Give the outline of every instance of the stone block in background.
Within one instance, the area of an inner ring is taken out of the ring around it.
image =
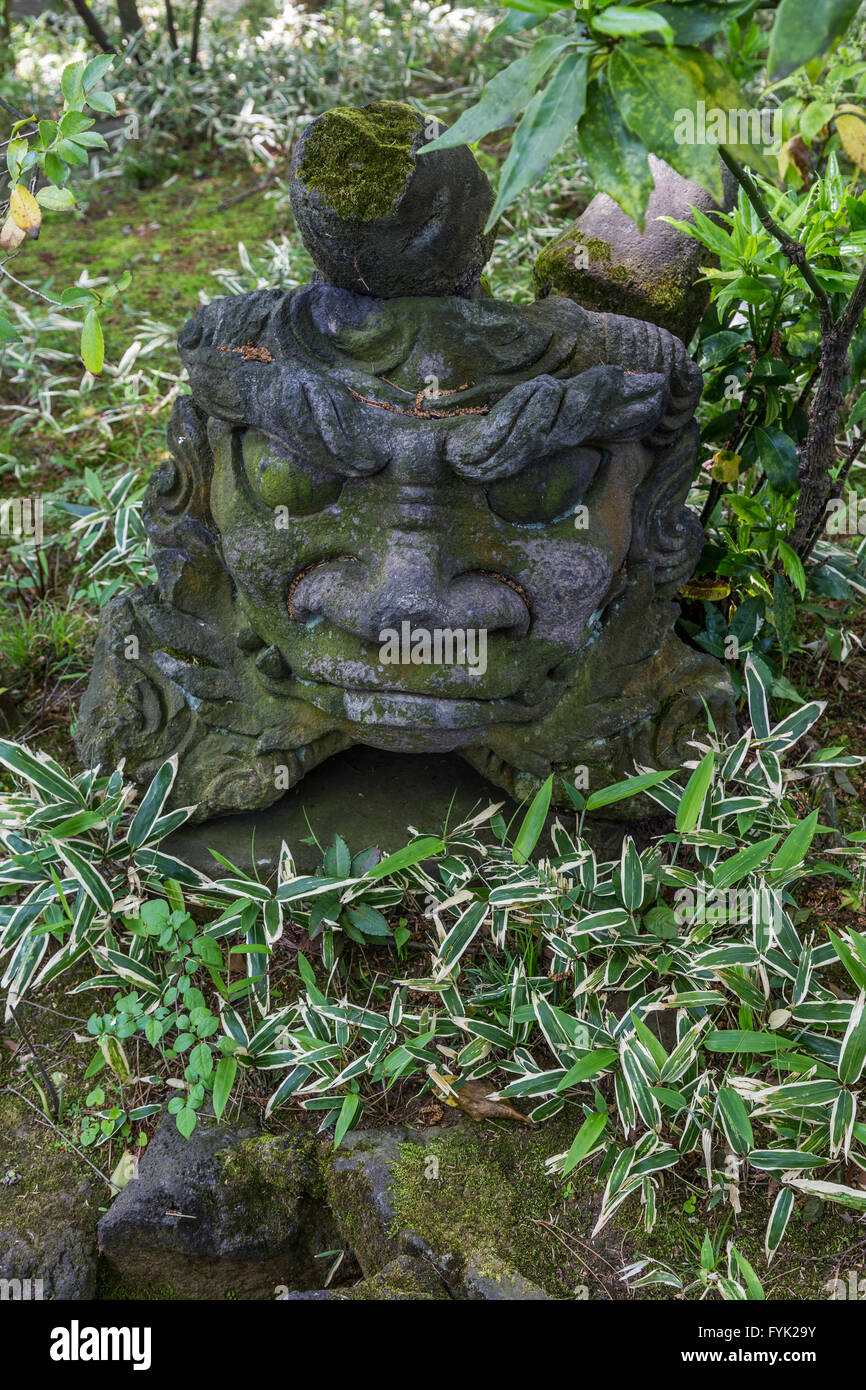
[[[711,194],[652,155],[648,156],[655,183],[647,209],[644,234],[607,194],[598,193],[579,217],[540,252],[533,271],[539,299],[554,294],[569,297],[588,309],[620,314],[656,324],[688,343],[697,329],[709,301],[709,285],[696,283],[704,266],[715,262],[702,244],[660,219],[666,216],[689,221],[692,206],[708,215],[720,209]],[[736,182],[723,165],[724,209],[732,207],[736,196]]]

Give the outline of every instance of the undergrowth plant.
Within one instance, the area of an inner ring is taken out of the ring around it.
[[[604,1191],[596,1232],[631,1198],[639,1202],[651,1229],[663,1173],[700,1165],[709,1209],[746,1200],[745,1172],[770,1175],[780,1185],[767,1232],[768,1259],[780,1243],[799,1192],[866,1211],[866,1192],[850,1176],[866,1170],[866,1124],[857,1116],[866,1048],[866,937],[840,923],[826,934],[806,931],[793,891],[809,877],[832,875],[860,890],[864,831],[819,857],[814,844],[829,831],[801,795],[812,779],[864,761],[837,747],[814,752],[790,767],[790,754],[821,715],[822,705],[809,703],[773,725],[760,673],[746,663],[751,728],[727,748],[711,729],[684,774],[646,769],[587,798],[572,787],[576,824],[554,824],[549,851],[533,859],[551,801],[551,779],[542,786],[513,836],[494,806],[439,835],[420,835],[385,859],[334,843],[318,873],[300,876],[285,845],[273,883],[263,883],[226,862],[218,879],[194,870],[161,844],[192,812],[164,810],[177,768],[166,762],[134,811],[122,771],[68,775],[54,762],[10,742],[0,743],[0,760],[21,785],[0,804],[0,943],[8,1008],[85,959],[97,969],[75,989],[105,991],[107,1003],[87,1023],[97,1046],[89,1074],[107,1065],[124,1082],[149,1085],[154,1109],[168,1101],[183,1134],[190,1133],[203,1106],[221,1115],[240,1081],[269,1089],[268,1112],[290,1101],[318,1113],[337,1144],[362,1117],[366,1100],[406,1083],[454,1100],[468,1080],[488,1079],[494,1098],[529,1103],[534,1124],[565,1112],[575,1122],[572,1146],[548,1159],[551,1171],[564,1176],[592,1162]],[[587,815],[638,795],[650,798],[672,819],[672,828],[642,849],[627,835],[618,859],[600,860],[586,838]],[[295,976],[276,947],[288,925],[314,941],[319,964],[298,953]],[[148,1060],[146,1075],[133,1075],[126,1039]]]

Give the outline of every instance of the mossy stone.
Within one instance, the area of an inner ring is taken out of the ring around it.
[[[413,149],[418,129],[418,115],[412,108],[400,102],[380,102],[363,108],[337,107],[328,111],[315,123],[298,167],[299,176],[307,186],[320,194],[324,203],[342,217],[362,221],[383,217],[394,211],[407,187],[414,169]]]

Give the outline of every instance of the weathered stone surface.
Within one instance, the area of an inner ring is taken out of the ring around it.
[[[696,330],[709,300],[709,285],[697,284],[703,266],[715,263],[703,245],[660,219],[666,216],[689,222],[693,206],[708,216],[720,209],[711,194],[651,154],[650,165],[655,183],[647,207],[645,232],[606,194],[597,193],[577,220],[544,247],[535,264],[534,277],[539,298],[551,294],[566,295],[587,308],[624,314],[659,325],[688,343]],[[724,208],[732,206],[737,184],[723,165]]]
[[[526,1162],[534,1183],[545,1182],[541,1153],[532,1151],[533,1138],[510,1134],[508,1159],[489,1150],[489,1137],[468,1121],[451,1127],[414,1131],[399,1127],[349,1133],[337,1154],[323,1156],[329,1200],[346,1239],[356,1251],[372,1298],[383,1281],[394,1285],[393,1271],[407,1255],[438,1275],[454,1299],[467,1300],[545,1300],[551,1296],[514,1265],[516,1261],[532,1267],[535,1232],[523,1230],[520,1187],[526,1176],[514,1170],[515,1153]]]
[[[291,205],[306,245],[325,280],[332,285],[383,298],[417,294],[466,296],[476,293],[483,268],[492,250],[495,234],[483,230],[495,199],[488,181],[467,146],[417,157],[418,149],[431,138],[425,118],[402,102],[380,102],[360,109],[341,106],[325,113],[307,127],[292,154]]]
[[[355,744],[411,754],[458,752],[489,781],[521,801],[554,772],[554,804],[569,804],[562,782],[586,767],[590,790],[626,775],[635,763],[678,767],[708,706],[720,730],[733,729],[733,693],[722,666],[675,635],[676,595],[694,568],[703,538],[698,520],[684,505],[695,464],[700,374],[679,340],[652,323],[591,311],[553,295],[530,307],[465,296],[463,257],[474,267],[483,209],[452,182],[460,150],[416,158],[421,126],[385,103],[361,113],[376,137],[353,146],[343,138],[346,113],[313,125],[333,157],[316,190],[296,194],[305,237],[332,283],[223,298],[201,309],[179,336],[193,395],[177,401],[169,431],[170,460],[151,479],[143,517],[154,548],[159,585],[111,602],[103,611],[91,685],[81,707],[78,737],[83,756],[114,766],[120,757],[140,785],[173,753],[180,765],[171,805],[196,805],[198,820],[270,806],[326,758]],[[399,278],[359,292],[327,260],[325,242],[359,248],[381,219],[381,186],[363,188],[386,150],[395,210],[374,235],[382,275]],[[454,658],[455,634],[484,634],[484,662]],[[460,280],[443,293],[424,274],[445,258]],[[424,654],[435,634],[447,634],[452,657]],[[653,809],[621,802],[611,813],[629,819]],[[332,199],[321,237],[319,195]],[[385,634],[397,634],[398,654],[385,654]],[[349,205],[339,197],[341,167],[349,184]],[[425,198],[431,224],[415,225]]]
[[[315,1300],[320,1301],[447,1301],[451,1298],[447,1287],[428,1261],[402,1254],[372,1275],[349,1287],[287,1293],[285,1301]]]
[[[217,1127],[197,1129],[188,1141],[179,1134],[172,1118],[163,1121],[140,1163],[139,1176],[126,1186],[99,1223],[100,1248],[114,1270],[137,1285],[170,1285],[181,1298],[273,1298],[277,1286],[313,1290],[322,1282],[323,1264],[315,1255],[337,1248],[337,1233],[326,1204],[316,1161],[317,1143],[311,1132],[300,1127],[281,1135],[262,1135],[254,1128]],[[350,1257],[343,1274],[350,1277],[354,1266]]]
[[[64,1300],[80,1300],[93,1298],[97,1265],[96,1228],[99,1201],[104,1200],[78,1156],[58,1150],[53,1133],[21,1102],[9,1093],[0,1100],[0,1281],[13,1281],[4,1296]]]

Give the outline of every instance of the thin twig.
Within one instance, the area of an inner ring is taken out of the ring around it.
[[[50,1096],[53,1107],[55,1119],[60,1120],[60,1101],[55,1087],[40,1058],[36,1047],[19,1017],[15,1008],[11,1007],[10,1012],[13,1019],[32,1055],[37,1068],[45,1084]]]

